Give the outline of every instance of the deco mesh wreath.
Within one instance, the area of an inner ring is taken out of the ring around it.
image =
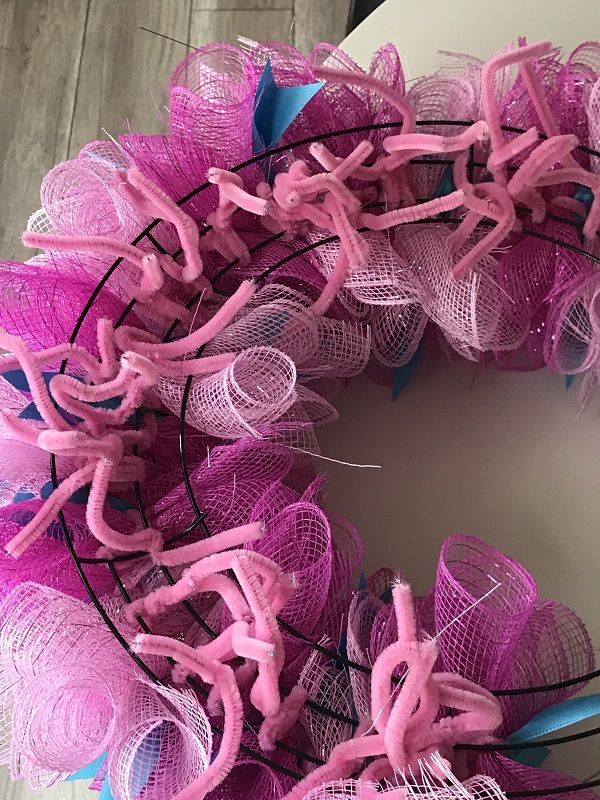
[[[215,44],[193,52],[174,71],[170,87],[170,134],[121,136],[119,142],[94,142],[49,173],[22,241],[45,252],[24,264],[3,261],[1,274],[2,462],[0,637],[1,761],[35,788],[78,777],[114,800],[272,799],[322,800],[540,796],[563,793],[591,800],[593,784],[526,764],[527,739],[515,735],[527,721],[578,691],[596,673],[593,650],[582,621],[564,605],[538,597],[533,579],[522,566],[474,537],[453,536],[443,545],[434,587],[415,600],[401,575],[385,567],[353,588],[363,544],[352,524],[323,507],[324,475],[315,473],[316,428],[337,418],[331,401],[343,381],[364,371],[379,381],[410,363],[426,331],[449,353],[511,369],[583,373],[583,404],[600,375],[600,154],[600,45],[584,43],[563,62],[549,44],[520,42],[486,62],[457,56],[453,68],[405,85],[400,59],[391,45],[378,51],[367,74],[333,46],[319,45],[307,59],[290,46],[270,42],[243,50]]]

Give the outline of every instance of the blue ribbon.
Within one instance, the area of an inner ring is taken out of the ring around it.
[[[548,755],[549,749],[543,746],[543,742],[536,748],[522,750],[518,748],[519,744],[533,741],[548,734],[568,727],[586,719],[600,714],[600,693],[587,696],[572,698],[543,710],[531,719],[517,731],[507,738],[506,743],[518,745],[509,755],[515,760],[531,766],[540,766]]]
[[[115,510],[122,512],[132,509],[133,507],[127,500],[113,495],[107,495],[107,503]],[[82,487],[74,492],[70,497],[68,501],[85,505],[89,497],[89,487]],[[54,492],[54,486],[52,481],[47,481],[40,489],[40,498],[45,500]],[[32,492],[17,492],[13,498],[13,503],[17,503],[37,498]]]
[[[166,727],[170,723],[163,723],[150,731],[148,735],[143,741],[135,754],[132,767],[132,776],[131,793],[135,796],[140,795],[148,782],[157,765],[160,755],[162,738]]]
[[[92,781],[98,773],[107,759],[107,754],[102,752],[94,761],[67,777],[66,781],[88,780]]]
[[[396,399],[413,377],[420,357],[420,345],[409,361],[404,366],[392,368],[392,400]]]
[[[258,84],[255,96],[253,118],[253,152],[256,153],[277,143],[294,120],[305,106],[320,89],[324,85],[321,81],[306,85],[283,87],[278,87],[275,82],[270,59],[265,66]]]
[[[168,723],[163,723],[149,733],[136,752],[132,767],[132,782],[130,788],[133,796],[140,797],[156,767],[160,756],[161,744],[165,728]],[[72,774],[66,779],[67,781],[88,780],[92,781],[96,776],[104,764],[108,755],[104,753],[95,759],[92,763]],[[109,783],[108,774],[104,778],[98,800],[114,800]]]
[[[531,719],[521,728],[506,739],[507,743],[519,744],[532,741],[540,737],[567,727],[593,716],[600,714],[600,693],[592,695],[572,698],[543,710]]]
[[[4,379],[21,392],[31,393],[30,385],[26,376],[22,369],[9,370],[1,374]],[[19,417],[23,419],[30,419],[39,421],[43,419],[33,401],[20,412]],[[115,397],[100,401],[95,401],[88,404],[93,407],[100,408],[115,409],[119,408],[121,402],[119,398]],[[73,424],[81,421],[81,418],[58,407],[58,410],[61,415],[68,423]],[[52,378],[59,374],[55,372],[43,372],[42,376],[47,388]],[[74,376],[76,380],[82,381],[79,377]]]
[[[594,194],[590,188],[586,186],[578,185],[578,186],[575,192],[574,198],[585,206],[588,213],[594,200]]]
[[[106,777],[103,782],[101,790],[99,796],[98,800],[114,800],[114,797],[110,788],[108,777]]]
[[[433,195],[434,198],[438,198],[446,196],[454,192],[456,188],[454,183],[453,166],[449,165],[445,170],[439,183]]]
[[[2,373],[2,377],[10,383],[15,388],[22,392],[30,392],[30,387],[26,375],[22,369],[17,369],[15,370],[9,370]],[[47,387],[51,378],[56,373],[51,373],[43,372],[42,375]]]

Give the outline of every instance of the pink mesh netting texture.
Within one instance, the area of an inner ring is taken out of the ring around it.
[[[595,665],[593,648],[582,620],[563,604],[541,597],[525,566],[473,536],[451,536],[442,547],[433,589],[402,606],[403,577],[386,567],[355,584],[364,546],[353,524],[326,509],[327,479],[315,470],[319,427],[337,420],[334,398],[344,382],[362,373],[384,383],[412,360],[429,328],[448,352],[505,369],[583,373],[582,405],[600,377],[600,155],[600,49],[590,42],[561,60],[559,50],[520,41],[486,64],[467,56],[451,56],[451,67],[407,84],[398,52],[390,45],[380,48],[366,72],[338,48],[320,43],[308,57],[283,43],[211,44],[193,51],[175,68],[169,86],[170,129],[164,135],[125,134],[114,142],[91,142],[75,158],[57,165],[42,182],[41,208],[31,216],[23,241],[46,251],[24,264],[3,262],[0,272],[1,399],[0,514],[0,762],[36,788],[52,785],[97,761],[92,788],[109,786],[115,800],[292,800],[376,800],[378,796],[489,800],[577,783],[575,779],[519,763],[491,749],[541,711],[579,692]],[[266,155],[254,127],[267,61],[277,89],[322,82]],[[464,691],[481,715],[456,703],[453,691]],[[326,761],[323,784],[303,791]],[[381,683],[393,686],[378,712]],[[397,768],[399,740],[407,758]],[[569,794],[591,800],[586,789]]]

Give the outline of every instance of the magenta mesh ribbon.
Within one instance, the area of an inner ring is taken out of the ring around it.
[[[20,264],[16,262],[3,262],[0,274],[0,294],[2,301],[0,308],[0,325],[10,333],[23,338],[35,351],[61,344],[68,340],[94,288],[100,272],[94,276],[92,269],[87,275],[76,259],[68,259],[62,256],[57,261],[49,259],[48,263]],[[85,318],[77,337],[77,342],[94,354],[98,354],[97,347],[96,328],[98,320],[105,318],[115,320],[124,311],[125,305],[107,289],[102,289]],[[132,318],[132,324],[141,324],[135,314]]]
[[[21,557],[0,557],[0,694],[4,722],[0,760],[35,787],[53,784],[107,753],[106,777],[116,800],[295,796],[295,784],[358,734],[373,733],[371,668],[401,638],[439,648],[432,675],[447,672],[484,690],[523,689],[573,680],[594,670],[594,653],[582,620],[563,605],[540,597],[525,567],[474,537],[453,536],[442,547],[434,587],[416,603],[414,637],[400,631],[391,597],[400,577],[385,567],[353,589],[363,543],[350,522],[326,511],[326,477],[317,474],[310,454],[320,455],[316,428],[338,419],[333,401],[344,380],[364,372],[380,383],[411,360],[429,326],[447,351],[478,362],[492,358],[503,368],[584,372],[583,402],[598,380],[600,339],[597,245],[599,165],[600,93],[597,44],[581,45],[563,64],[557,51],[541,46],[515,77],[505,54],[487,66],[467,56],[454,56],[452,67],[406,85],[399,56],[391,45],[378,50],[366,74],[341,50],[321,43],[308,58],[287,44],[262,43],[244,50],[220,43],[195,50],[175,69],[170,84],[170,133],[161,136],[127,134],[116,144],[96,141],[48,173],[24,240],[47,251],[24,265],[5,261],[0,272],[0,323],[5,367],[27,372],[28,392],[0,377],[4,432],[0,492],[2,546]],[[499,753],[428,753],[402,794],[503,799],[503,792],[565,786],[575,779],[511,762]],[[255,93],[268,60],[278,87],[325,81],[284,133],[281,152],[228,172],[252,156]],[[503,739],[540,711],[579,690],[573,687],[499,697],[504,721],[492,734]],[[344,776],[309,791],[304,800],[397,798],[394,788]],[[390,124],[297,146],[293,143],[331,130]],[[84,563],[91,599],[71,558],[71,548]],[[402,685],[407,654],[392,671]],[[32,401],[41,420],[22,414]],[[66,378],[52,378],[65,358]],[[526,131],[500,133],[500,124]]]

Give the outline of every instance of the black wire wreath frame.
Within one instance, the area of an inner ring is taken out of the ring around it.
[[[140,551],[116,556],[112,558],[79,557],[64,512],[60,510],[58,516],[66,545],[77,572],[92,603],[115,638],[146,676],[157,685],[163,683],[156,673],[134,652],[102,604],[85,572],[85,565],[103,564],[107,566],[124,601],[129,604],[131,598],[115,567],[116,563],[143,558],[147,553]],[[185,421],[193,376],[186,380],[180,408],[178,445],[182,473],[188,499],[194,513],[194,519],[178,533],[165,541],[166,548],[173,545],[198,528],[205,537],[211,536],[206,514],[199,508],[190,478],[186,452]],[[316,142],[348,135],[402,127],[403,122],[383,122],[321,133],[266,150],[231,168],[234,173],[281,153]],[[371,668],[356,662],[312,640],[278,617],[278,622],[283,630],[346,669],[371,674]],[[551,684],[525,688],[496,689],[491,692],[497,696],[514,696],[547,692],[581,684],[600,676],[600,668],[583,675]],[[508,798],[538,797],[572,792],[600,785],[600,778],[571,785],[505,792]],[[69,339],[70,344],[75,342],[88,313],[104,287],[123,261],[118,257],[106,272],[90,295],[79,316]],[[253,279],[260,283],[285,264],[319,247],[339,240],[338,235],[330,235],[297,250],[270,266]],[[243,744],[239,751],[257,762],[293,779],[300,780],[303,775]],[[600,266],[600,258],[575,245],[524,226],[522,233],[572,251]],[[519,744],[520,750],[561,744],[600,734],[600,727],[574,734]],[[308,698],[305,705],[320,713],[356,728],[359,721]],[[325,762],[311,754],[277,740],[277,749],[318,766]],[[136,245],[145,238],[161,253],[167,253],[151,232],[163,220],[155,219],[130,244]],[[457,745],[457,749],[476,751],[512,751],[516,745],[505,744]],[[469,120],[420,120],[416,124],[423,127],[440,126],[466,127],[474,123]],[[196,623],[213,639],[217,634],[187,600],[183,605]],[[143,526],[148,528],[148,520],[139,482],[135,482],[134,488],[138,512]],[[451,159],[425,157],[411,160],[411,164],[450,166],[455,162]],[[431,224],[458,225],[460,219],[443,216],[406,224]],[[214,284],[238,264],[240,259],[233,259],[212,278],[213,292],[224,295]],[[182,206],[212,185],[207,181],[176,201],[178,206]],[[251,255],[267,247],[285,234],[281,232],[270,236],[248,250]],[[485,163],[475,161],[474,145],[469,150],[468,171],[471,182],[475,168],[486,169]],[[55,454],[50,454],[50,472],[54,490],[59,486]],[[206,697],[209,691],[192,675],[186,681],[199,694]],[[136,304],[132,299],[115,323],[115,327],[122,325]],[[572,219],[548,213],[547,218],[575,227],[579,224]],[[181,320],[175,319],[162,338],[162,342],[169,342]],[[161,565],[160,569],[167,583],[173,585],[175,580],[169,568]],[[600,158],[600,152],[579,144],[578,151]],[[145,633],[153,633],[143,617],[137,616],[138,623]],[[202,295],[199,291],[185,304],[188,309],[192,308]],[[511,126],[502,126],[504,132],[522,134],[524,129]],[[256,728],[245,719],[244,728],[256,734]],[[221,737],[223,729],[211,723],[213,733]],[[60,365],[59,373],[64,375],[68,362],[68,357]],[[483,219],[478,226],[492,227],[494,223]],[[200,232],[200,236],[206,235],[212,228],[206,225]],[[180,248],[170,255],[175,259],[183,253]],[[203,346],[196,351],[196,357],[201,357]],[[281,687],[283,694],[289,693],[289,689]],[[543,134],[539,134],[540,139],[548,138]]]

